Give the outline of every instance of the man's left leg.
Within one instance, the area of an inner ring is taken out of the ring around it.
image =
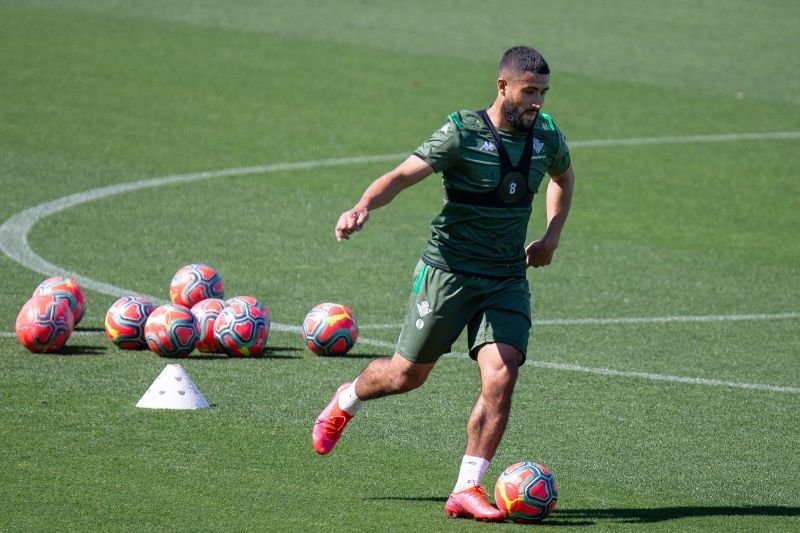
[[[477,358],[482,383],[480,395],[474,407],[467,425],[467,445],[456,485],[446,504],[446,514],[455,517],[463,516],[486,520],[503,520],[504,514],[486,502],[485,493],[480,483],[499,444],[509,418],[512,396],[523,354],[512,345],[501,343],[490,343],[479,348]]]

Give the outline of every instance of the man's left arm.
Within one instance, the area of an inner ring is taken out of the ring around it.
[[[561,234],[570,209],[574,184],[574,176],[571,164],[565,172],[557,176],[552,176],[547,187],[546,197],[547,227],[541,239],[532,242],[525,249],[527,266],[537,268],[551,264],[553,255],[559,243]]]

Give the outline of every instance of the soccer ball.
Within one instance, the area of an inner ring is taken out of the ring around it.
[[[199,339],[196,345],[196,349],[201,352],[207,353],[212,352],[222,352],[222,347],[216,340],[214,333],[214,328],[216,320],[220,312],[226,308],[228,304],[223,300],[215,298],[211,298],[202,301],[194,305],[191,310],[197,321],[199,333]]]
[[[233,357],[257,356],[261,354],[268,339],[268,321],[263,311],[244,301],[232,301],[228,306],[220,312],[214,325],[214,336],[224,352]]]
[[[338,356],[346,354],[354,345],[358,336],[358,326],[351,310],[346,306],[333,303],[322,303],[313,308],[304,319],[302,335],[304,341],[310,350],[318,355],[326,356],[331,355]]]
[[[264,317],[266,321],[266,326],[267,336],[269,336],[271,326],[270,315],[267,309],[261,301],[251,296],[237,296],[227,300],[225,304],[229,305],[235,302],[243,302],[255,307]]]
[[[177,271],[172,280],[169,289],[170,299],[173,304],[190,308],[201,301],[210,298],[223,298],[224,292],[222,280],[216,270],[209,266],[202,264],[191,264],[183,267]]]
[[[82,290],[78,284],[73,280],[62,276],[56,276],[47,279],[38,285],[34,291],[32,296],[52,296],[58,299],[64,299],[67,301],[74,320],[74,325],[77,325],[83,317],[85,312],[85,298]]]
[[[125,296],[115,301],[106,313],[105,322],[105,329],[108,339],[121,349],[134,350],[141,350],[149,347],[145,338],[145,323],[155,308],[154,304],[148,299],[144,297]]]
[[[15,328],[16,335],[21,344],[30,351],[36,353],[56,352],[62,348],[73,331],[74,324],[73,316],[65,299],[59,299],[52,296],[34,296],[23,305],[16,319]]]
[[[145,324],[145,337],[148,347],[158,355],[164,357],[185,357],[192,352],[199,337],[199,333],[196,320],[190,309],[182,306],[166,304],[155,309],[148,318]]]
[[[550,515],[556,505],[557,499],[557,485],[553,476],[545,466],[532,462],[519,462],[510,466],[502,472],[495,485],[495,500],[499,509],[505,513],[508,518],[520,523],[533,522],[538,522]]]

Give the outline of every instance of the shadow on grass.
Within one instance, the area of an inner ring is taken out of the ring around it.
[[[626,523],[639,524],[652,523],[684,518],[710,517],[717,516],[739,516],[748,517],[765,516],[788,517],[800,517],[800,507],[770,506],[711,506],[707,507],[697,506],[682,507],[598,509],[577,509],[555,510],[552,515],[539,525],[555,527],[564,526],[589,526],[599,523]],[[365,498],[365,501],[396,501],[445,503],[447,497],[408,497],[388,496]]]
[[[447,497],[401,497],[389,496],[387,497],[375,497],[365,498],[366,501],[407,501],[430,502],[439,502],[443,503],[447,501]]]
[[[385,353],[380,354],[372,353],[361,353],[357,354],[347,354],[340,356],[318,356],[326,359],[372,359],[381,358],[385,359],[391,357]]]
[[[74,330],[76,332],[87,332],[104,333],[107,331],[103,328],[97,327],[75,327]]]
[[[98,346],[76,345],[65,345],[57,352],[52,355],[68,356],[75,355],[105,355],[108,350],[106,347]]]
[[[187,359],[194,360],[229,360],[233,361],[252,360],[273,360],[277,359],[288,360],[303,359],[302,349],[291,347],[267,346],[261,354],[247,357],[230,357],[226,354],[212,353],[193,353]],[[286,351],[298,355],[283,355]]]
[[[574,520],[594,520],[627,523],[651,523],[684,518],[689,518],[719,516],[771,516],[794,517],[800,516],[800,507],[770,506],[689,506],[685,507],[594,509],[575,509],[557,510],[541,525],[578,525]],[[585,525],[593,524],[593,521],[586,524],[579,522]]]

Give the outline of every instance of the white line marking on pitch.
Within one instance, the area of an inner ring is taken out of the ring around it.
[[[404,153],[319,160],[217,170],[170,176],[112,185],[74,194],[35,206],[13,215],[0,226],[0,250],[11,259],[32,270],[48,276],[61,275],[71,277],[82,286],[97,292],[113,296],[135,295],[144,296],[132,291],[91,279],[53,264],[38,256],[28,245],[27,236],[31,229],[38,221],[68,208],[107,197],[143,189],[215,178],[248,175],[385,161],[398,160],[408,155]],[[571,147],[631,146],[657,144],[717,142],[730,142],[751,140],[799,139],[800,132],[783,132],[742,133],[734,134],[653,137],[576,141],[570,143]],[[271,326],[277,330],[294,331],[296,326],[275,323]],[[388,343],[361,338],[362,343],[385,347]],[[607,372],[616,372],[620,375],[641,377],[647,374],[628,373],[603,369]],[[154,302],[165,303],[162,299],[150,297]],[[616,320],[612,319],[576,319],[581,321],[592,320]],[[571,365],[565,365],[563,369],[575,370]],[[703,380],[704,384],[712,384],[713,380]],[[643,319],[631,319],[644,322],[649,319]],[[694,380],[700,378],[680,378]]]
[[[760,320],[776,320],[800,318],[800,312],[782,312],[780,313],[761,313],[718,315],[703,315],[648,317],[587,318],[565,319],[541,319],[532,321],[533,326],[586,325],[604,325],[625,324],[687,322],[751,321]],[[358,327],[365,330],[369,329],[375,330],[398,329],[402,327],[402,323],[385,323],[383,324],[370,324]]]
[[[800,138],[800,132],[788,131],[784,132],[744,133],[709,135],[671,136],[657,137],[647,137],[624,139],[589,140],[583,141],[568,142],[570,148],[579,147],[635,146],[657,144],[694,143],[725,142],[731,142],[751,140],[767,140],[796,139]]]
[[[554,370],[569,371],[611,376],[677,383],[747,389],[789,393],[800,393],[799,387],[736,382],[695,377],[669,375],[631,371],[623,371],[607,368],[589,367],[573,364],[568,364],[531,360],[527,360],[523,368],[540,368]],[[390,342],[359,337],[357,343],[393,350],[395,345]],[[279,324],[275,324],[273,329],[280,331],[299,333],[302,329],[298,326],[291,326]],[[462,359],[468,359],[468,354],[453,352],[444,356]],[[97,331],[76,331],[72,335],[98,335],[104,333]],[[15,337],[14,332],[0,332],[0,337]]]

